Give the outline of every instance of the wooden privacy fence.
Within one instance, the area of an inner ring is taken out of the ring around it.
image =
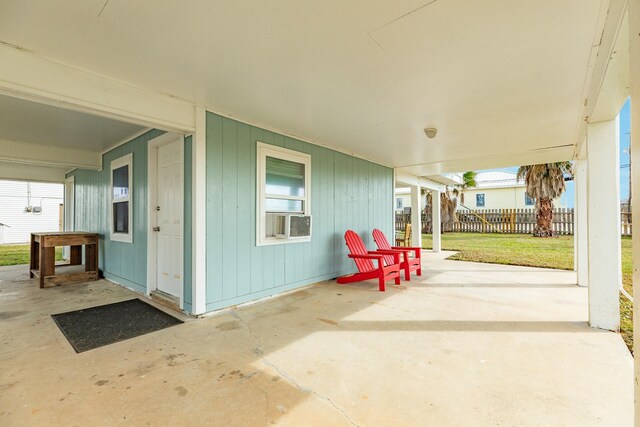
[[[535,209],[486,209],[480,210],[457,211],[457,220],[452,224],[443,224],[443,231],[462,232],[518,234],[531,234],[536,226]],[[554,210],[553,228],[559,235],[572,235],[574,231],[574,209],[559,208]],[[621,235],[631,235],[631,212],[621,212]],[[406,223],[412,221],[409,213],[396,213],[395,220],[396,231],[404,231]],[[422,233],[432,233],[432,227],[431,212],[422,212]]]

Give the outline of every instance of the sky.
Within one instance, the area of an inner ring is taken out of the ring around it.
[[[630,159],[629,155],[630,133],[630,103],[628,98],[620,112],[620,198],[621,202],[627,202],[629,195],[629,187]],[[566,181],[566,191],[562,196],[560,201],[561,207],[574,208],[574,185],[573,181]],[[509,167],[511,168],[493,169],[494,170],[506,171],[515,173],[519,167]]]

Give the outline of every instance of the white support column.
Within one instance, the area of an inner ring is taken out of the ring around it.
[[[619,304],[620,273],[618,268],[621,264],[620,228],[619,163],[619,121],[616,119],[589,124],[587,132],[587,154],[589,161],[587,172],[588,177],[587,190],[588,266],[589,288],[589,323],[593,327],[609,330],[618,330],[620,321]]]
[[[575,208],[575,216],[574,239],[575,249],[574,258],[577,275],[577,281],[579,286],[588,287],[588,254],[589,256],[588,236],[587,181],[588,162],[586,158],[575,162],[574,167]]]
[[[421,204],[421,188],[418,184],[411,187],[411,213],[412,235],[411,239],[412,245],[418,247],[422,247],[421,234],[422,229],[421,218],[422,207]]]
[[[433,252],[440,252],[441,250],[441,193],[438,191],[432,191],[432,244]]]
[[[197,315],[206,313],[206,181],[206,111],[204,107],[196,107],[195,117],[196,131],[192,140],[192,314]]]
[[[632,180],[632,219],[635,218],[635,225],[632,238],[633,266],[633,295],[635,301],[640,301],[640,254],[640,206],[640,0],[629,0],[628,5],[629,29],[629,48],[631,112],[631,133],[630,144],[631,148]],[[640,425],[640,358],[637,354],[634,360],[635,386],[635,426]],[[640,343],[640,303],[633,306],[634,342]]]

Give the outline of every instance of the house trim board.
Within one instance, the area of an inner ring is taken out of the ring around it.
[[[197,105],[195,115],[195,132],[192,137],[192,226],[192,313],[196,315],[206,313],[206,292],[207,274],[206,267],[207,263],[206,250],[206,227],[207,217],[206,200],[207,196],[206,173],[207,164],[206,160],[207,140],[206,130],[207,126],[206,108]]]

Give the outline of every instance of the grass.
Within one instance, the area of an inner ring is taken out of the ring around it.
[[[551,268],[572,270],[574,250],[573,236],[561,236],[557,238],[535,238],[529,235],[515,235],[468,233],[443,233],[442,238],[442,249],[447,250],[454,250],[459,252],[448,259],[478,262]],[[632,250],[630,237],[622,237],[621,247],[622,251],[622,276],[623,286],[628,293],[632,295]],[[621,324],[621,334],[629,349],[633,351],[632,303],[622,296],[620,300]],[[431,249],[431,235],[423,234],[423,248]]]
[[[25,264],[29,264],[30,250],[29,245],[0,245],[0,266],[5,266]],[[62,252],[62,248],[56,248],[56,261],[59,261],[63,259]]]

